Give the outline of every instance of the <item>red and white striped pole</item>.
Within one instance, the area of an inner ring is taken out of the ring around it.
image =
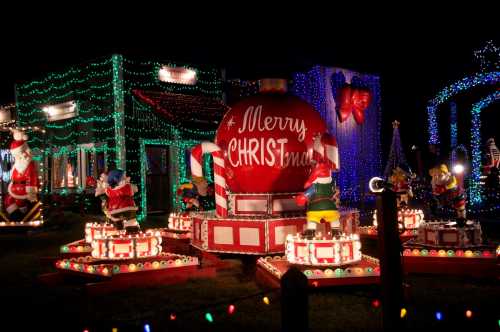
[[[330,166],[333,171],[338,171],[340,166],[339,161],[339,157],[337,143],[334,137],[327,133],[316,136],[313,143],[313,160],[320,162],[326,162]]]
[[[194,177],[203,177],[203,170],[202,166],[203,162],[203,154],[209,153],[212,155],[214,163],[214,174],[215,192],[216,214],[219,217],[227,217],[228,213],[227,204],[227,199],[225,175],[225,166],[223,152],[215,143],[209,142],[202,142],[194,147],[191,151],[191,175]]]

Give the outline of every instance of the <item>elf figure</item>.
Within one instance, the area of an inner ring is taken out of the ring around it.
[[[214,203],[214,190],[213,186],[209,185],[208,181],[203,177],[193,177],[192,181],[196,189],[197,197],[198,204],[200,209],[204,211],[211,210],[215,208]]]
[[[23,132],[16,129],[12,129],[13,136],[13,140],[10,146],[11,153],[15,160],[11,177],[11,181],[8,186],[8,191],[5,197],[4,205],[11,221],[21,221],[27,211],[29,203],[38,201],[37,196],[39,186],[39,182],[37,168],[32,158],[32,154],[27,143],[28,136]]]
[[[177,194],[181,196],[186,206],[186,211],[205,211],[214,209],[214,193],[213,186],[210,186],[207,181],[204,177],[193,177],[192,183],[185,183],[180,186],[177,190]]]
[[[332,231],[339,232],[340,226],[339,220],[340,216],[338,211],[336,202],[337,198],[335,185],[331,175],[331,168],[325,163],[321,162],[316,165],[311,174],[304,187],[306,190],[301,194],[296,197],[296,201],[299,206],[304,206],[307,202],[307,210],[306,214],[307,224],[307,229],[303,232],[304,237],[310,239],[314,238],[317,226],[322,220],[331,223]]]
[[[413,195],[410,184],[411,175],[407,173],[402,169],[399,166],[392,170],[392,174],[387,181],[392,185],[393,190],[397,195],[397,206],[407,206],[409,198],[413,197]]]
[[[133,195],[137,192],[137,186],[130,183],[130,178],[126,176],[125,172],[121,170],[112,170],[107,176],[102,174],[96,189],[96,197],[102,194],[106,194],[107,200],[104,205],[104,211],[106,215],[111,221],[115,223],[116,227],[120,230],[124,228],[129,233],[135,233],[139,231],[139,225],[136,218],[137,207],[133,199]]]
[[[457,223],[459,226],[465,224],[466,212],[465,208],[466,202],[466,196],[464,190],[458,184],[456,177],[450,172],[445,164],[442,164],[438,167],[432,168],[428,173],[433,177],[431,182],[433,195],[437,198],[441,205],[448,206],[452,205],[455,209],[457,214]]]

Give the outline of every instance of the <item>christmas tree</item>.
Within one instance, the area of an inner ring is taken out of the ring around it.
[[[399,121],[396,120],[392,122],[393,128],[393,134],[391,146],[389,155],[386,167],[384,173],[384,177],[388,178],[392,173],[395,168],[400,167],[407,172],[410,169],[406,160],[404,152],[402,147],[399,130]]]

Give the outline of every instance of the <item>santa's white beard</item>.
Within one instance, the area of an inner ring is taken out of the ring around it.
[[[30,163],[32,159],[31,157],[26,158],[22,156],[15,156],[14,168],[19,172],[22,173],[27,168]]]

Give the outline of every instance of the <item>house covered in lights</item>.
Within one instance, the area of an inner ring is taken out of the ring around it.
[[[30,133],[29,142],[43,175],[43,193],[50,194],[84,193],[90,191],[93,183],[101,173],[114,168],[124,169],[140,189],[138,200],[143,218],[147,212],[176,210],[181,204],[175,194],[177,185],[189,179],[188,149],[202,140],[212,138],[219,122],[227,108],[223,101],[223,70],[207,66],[193,66],[175,63],[154,61],[140,61],[119,55],[114,55],[93,61],[73,66],[61,72],[47,74],[37,80],[16,84],[16,103],[20,125],[40,126],[46,128],[46,134]],[[212,174],[207,168],[206,174]],[[208,158],[206,164],[210,165]]]

